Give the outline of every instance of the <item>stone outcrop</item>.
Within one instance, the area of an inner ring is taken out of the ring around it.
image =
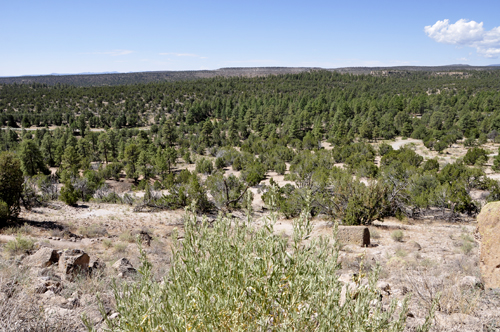
[[[486,288],[500,288],[500,206],[500,202],[493,202],[484,206],[477,218],[478,227],[477,229],[481,238],[480,255],[480,263],[481,273],[484,280]]]
[[[79,273],[88,273],[89,264],[90,258],[84,251],[77,249],[70,249],[63,252],[59,259],[59,269],[66,278],[70,279]]]
[[[52,249],[53,248],[42,247],[34,254],[27,257],[23,259],[23,265],[33,267],[41,267],[39,268],[47,267],[58,262],[59,258],[59,255],[56,250]]]
[[[341,243],[346,244],[353,244],[358,245],[362,247],[366,247],[370,245],[370,233],[368,228],[364,226],[338,226],[337,240]]]

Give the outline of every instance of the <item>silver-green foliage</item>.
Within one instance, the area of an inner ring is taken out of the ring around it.
[[[115,285],[115,296],[119,318],[106,321],[110,331],[403,331],[407,310],[407,299],[403,300],[398,308],[397,301],[393,301],[388,310],[383,310],[375,284],[377,280],[377,270],[367,276],[369,283],[363,285],[358,281],[357,290],[348,289],[344,301],[341,295],[343,287],[336,274],[339,267],[337,262],[339,247],[325,238],[309,238],[312,228],[308,218],[309,213],[305,210],[294,224],[294,235],[290,245],[284,237],[275,235],[272,230],[277,217],[272,213],[262,228],[251,227],[251,220],[240,221],[219,216],[211,226],[204,220],[198,224],[194,214],[186,213],[185,234],[182,241],[177,241],[174,233],[173,256],[171,269],[161,284],[152,279],[151,266],[141,249],[143,262],[140,272],[142,276],[138,283]]]

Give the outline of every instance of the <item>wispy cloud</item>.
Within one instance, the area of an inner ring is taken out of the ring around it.
[[[179,53],[171,52],[168,52],[164,53],[158,53],[161,55],[171,55],[179,57],[193,57],[202,59],[206,59],[208,57],[201,56],[196,54],[188,53]]]
[[[118,56],[127,55],[132,53],[135,51],[129,50],[111,50],[113,51],[95,52],[90,52],[85,54],[103,55]]]
[[[500,54],[500,27],[496,27],[488,31],[484,29],[483,22],[478,23],[478,22],[461,19],[454,23],[450,24],[450,20],[446,19],[442,21],[437,21],[433,26],[425,26],[424,30],[426,34],[437,42],[465,47],[473,47],[482,56],[489,58],[497,58]]]

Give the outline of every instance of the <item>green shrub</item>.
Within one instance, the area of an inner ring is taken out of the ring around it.
[[[3,220],[5,220],[9,218],[9,209],[8,205],[4,201],[0,200],[0,221]]]
[[[20,200],[23,189],[23,174],[21,170],[21,164],[18,158],[12,152],[2,152],[0,155],[0,201],[6,204],[0,204],[0,221],[10,218],[16,218],[20,212]],[[6,211],[5,205],[7,205],[8,213],[5,213]]]
[[[386,143],[381,143],[378,149],[378,154],[381,156],[383,156],[392,151],[393,151],[393,147]]]
[[[19,234],[15,239],[15,240],[8,241],[5,246],[5,251],[11,255],[15,255],[24,253],[30,250],[34,249],[34,241],[28,238],[23,237]]]
[[[184,155],[183,154],[183,158],[185,162],[185,163],[190,164],[192,163],[191,156],[191,155],[190,151],[186,151]]]
[[[254,162],[246,166],[242,172],[241,177],[249,186],[254,186],[258,184],[263,180],[265,179],[265,175],[267,170],[264,164],[263,164],[259,162]]]
[[[68,181],[61,190],[59,199],[68,205],[72,206],[76,205],[76,204],[78,200],[78,194],[73,186],[70,181]]]
[[[391,233],[391,237],[394,241],[401,242],[402,242],[404,237],[404,233],[400,230],[396,230]]]
[[[218,157],[220,158],[216,158],[215,163],[215,167],[218,169],[222,169],[227,166],[226,165],[226,164],[224,160],[225,159]]]
[[[439,163],[437,159],[435,157],[434,159],[430,159],[425,162],[423,166],[423,170],[426,171],[430,171],[434,170],[439,171]]]
[[[339,246],[333,245],[326,238],[312,239],[308,244],[302,241],[310,235],[312,228],[308,219],[309,211],[305,211],[294,224],[294,234],[290,249],[287,243],[287,239],[273,234],[273,228],[276,218],[273,213],[262,228],[253,228],[250,223],[220,217],[214,223],[198,222],[194,214],[186,214],[184,240],[180,243],[176,241],[177,235],[173,235],[173,254],[171,268],[163,283],[155,281],[145,253],[141,248],[142,264],[139,270],[141,277],[137,283],[115,284],[114,291],[119,318],[114,320],[105,319],[110,331],[321,331],[403,331],[408,308],[406,297],[398,308],[396,299],[384,310],[375,286],[378,275],[378,269],[368,274],[369,283],[352,293],[348,289],[344,304],[341,299],[342,283],[337,279]]]
[[[278,161],[274,167],[274,170],[280,175],[284,175],[286,171],[286,166],[285,162],[281,161]]]
[[[488,152],[485,150],[481,148],[474,147],[474,148],[469,149],[463,159],[464,163],[468,164],[469,165],[474,165],[481,157],[483,160],[487,160]],[[483,163],[485,162],[487,161],[483,161]]]
[[[201,158],[196,162],[196,166],[195,169],[197,173],[209,175],[210,174],[213,172],[213,162],[207,159],[203,158]]]
[[[213,198],[215,204],[217,208],[226,210],[232,208],[238,208],[245,192],[247,188],[239,179],[232,174],[226,177],[221,173],[218,172],[213,175],[209,176],[206,181],[206,186],[210,193]]]

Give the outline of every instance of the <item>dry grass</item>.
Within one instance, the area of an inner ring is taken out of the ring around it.
[[[123,242],[117,242],[119,243],[115,243],[113,247],[114,247],[114,252],[117,253],[125,253],[127,250],[128,244]]]
[[[36,229],[35,227],[31,226],[26,223],[22,224],[24,225],[18,226],[11,226],[4,229],[2,229],[2,233],[8,235],[31,235],[35,233]]]
[[[23,237],[22,235],[18,235],[15,239],[15,240],[8,241],[5,246],[4,249],[6,253],[12,256],[22,254],[34,249],[35,241],[29,238]]]
[[[106,236],[108,232],[104,226],[96,224],[94,224],[87,226],[83,226],[79,228],[79,233],[83,236],[89,238],[94,238]]]
[[[434,274],[427,269],[419,268],[407,270],[405,277],[409,291],[413,293],[416,299],[422,307],[429,309],[433,301],[437,300],[437,310],[447,314],[457,313],[469,315],[473,313],[476,308],[479,297],[481,293],[481,289],[469,288],[462,289],[458,285],[460,276],[455,273],[445,274],[441,274],[441,268],[437,267],[440,271],[435,271]]]
[[[120,241],[124,242],[133,243],[135,242],[135,238],[131,233],[130,231],[126,231],[119,235],[119,237]]]
[[[0,332],[26,332],[30,331],[45,332],[65,332],[84,331],[84,326],[79,319],[73,319],[67,316],[46,314],[44,310],[38,306],[31,296],[24,293],[22,293],[15,297],[11,297],[0,302]]]
[[[105,248],[108,249],[112,247],[113,245],[113,244],[112,240],[108,239],[103,239],[102,243]]]

